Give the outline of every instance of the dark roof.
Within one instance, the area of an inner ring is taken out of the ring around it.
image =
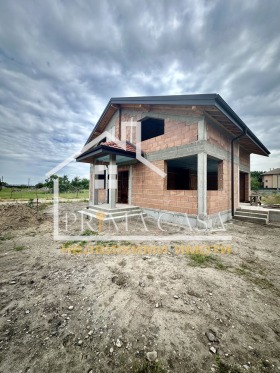
[[[205,94],[183,95],[161,96],[124,97],[111,98],[93,130],[86,143],[90,142],[94,136],[95,133],[104,120],[110,120],[113,115],[117,111],[119,106],[126,105],[147,105],[192,106],[215,107],[220,116],[222,114],[224,118],[229,120],[236,128],[235,132],[231,131],[235,136],[247,130],[246,138],[249,138],[256,146],[260,152],[255,151],[256,154],[269,155],[269,151],[230,107],[222,98],[219,94],[213,93],[215,94]],[[228,131],[230,127],[225,125]],[[242,146],[246,146],[245,142]],[[216,118],[219,118],[218,114]]]
[[[273,169],[264,173],[263,175],[280,175],[280,168],[277,168]]]

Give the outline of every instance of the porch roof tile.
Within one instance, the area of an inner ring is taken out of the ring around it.
[[[99,145],[108,147],[112,148],[124,150],[123,148],[116,143],[112,141],[106,141],[108,142],[103,142]],[[125,150],[127,151],[136,153],[136,147],[131,144],[127,142],[126,143],[126,147],[125,145],[126,149]]]

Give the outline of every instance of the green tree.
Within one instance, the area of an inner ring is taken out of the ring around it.
[[[262,184],[262,176],[264,173],[264,171],[253,171],[250,173],[251,177],[252,178],[256,178],[260,184],[261,182]]]
[[[89,189],[89,179],[85,178],[84,177],[81,181],[81,188],[83,189],[87,189],[85,190]]]
[[[64,177],[59,177],[59,183],[60,191],[68,191],[70,187],[70,181],[67,175],[62,176]]]
[[[251,190],[257,190],[261,188],[261,184],[257,178],[255,177],[251,177]]]
[[[257,190],[261,188],[262,186],[262,176],[264,173],[264,171],[253,171],[250,173],[251,179],[251,189],[253,190]]]
[[[79,188],[81,183],[81,179],[77,176],[73,178],[71,182],[71,186],[75,188]]]
[[[45,181],[45,186],[53,190],[53,184],[54,180],[58,179],[58,176],[56,175],[52,175],[47,179]]]

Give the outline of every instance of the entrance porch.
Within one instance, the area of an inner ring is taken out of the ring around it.
[[[136,150],[134,146],[127,142],[125,148],[123,148],[116,143],[111,141],[109,142],[104,141],[82,154],[77,158],[77,162],[90,163],[90,183],[89,206],[93,208],[100,206],[99,195],[103,193],[103,209],[107,214],[108,210],[118,210],[123,208],[123,206],[118,204],[131,204],[132,167],[132,164],[137,163],[136,156]]]

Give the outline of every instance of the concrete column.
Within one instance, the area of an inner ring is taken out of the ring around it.
[[[108,192],[109,185],[108,176],[109,172],[108,174],[108,168],[106,168],[105,173],[105,195],[106,193],[105,198],[105,203],[109,203],[108,196],[109,193]]]
[[[117,183],[117,171],[116,160],[116,156],[115,154],[111,154],[110,156],[109,171],[109,205],[110,209],[112,209],[116,208],[116,203]]]
[[[129,167],[129,177],[128,192],[128,204],[132,205],[132,175],[133,169],[131,164]]]
[[[200,218],[203,218],[207,216],[207,154],[205,153],[199,153],[197,157],[198,166],[197,173],[197,181],[198,203],[198,214]]]
[[[95,187],[95,167],[96,163],[94,160],[93,164],[90,164],[90,183],[89,200],[89,204],[92,205],[97,205],[98,203],[98,191]]]
[[[207,140],[207,128],[204,116],[203,118],[198,121],[198,141]]]

